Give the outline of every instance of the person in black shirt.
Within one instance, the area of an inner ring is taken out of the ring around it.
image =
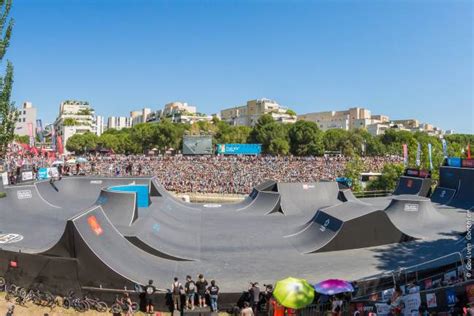
[[[196,285],[191,276],[189,274],[186,278],[185,288],[186,296],[186,305],[188,309],[194,310],[194,303],[196,291]]]
[[[219,288],[216,284],[215,280],[212,280],[211,282],[211,286],[209,286],[208,290],[210,298],[211,306],[211,311],[213,312],[217,312],[218,310],[218,306],[217,304],[218,300]]]
[[[206,302],[206,291],[208,283],[207,281],[202,274],[199,274],[198,276],[198,280],[196,283],[197,290],[199,303],[199,307],[207,307]]]
[[[146,313],[153,313],[154,308],[153,303],[153,295],[156,291],[156,289],[154,285],[153,284],[153,280],[149,280],[148,284],[145,288],[145,299],[146,309]]]
[[[256,315],[258,311],[258,306],[260,299],[260,287],[258,286],[258,282],[254,282],[256,283],[250,283],[249,293],[251,296],[252,300],[251,304],[254,314]]]

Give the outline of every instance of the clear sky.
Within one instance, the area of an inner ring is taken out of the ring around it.
[[[393,118],[414,118],[460,132],[474,133],[473,92],[473,6],[471,1],[389,1],[309,1],[221,0],[217,1],[85,0],[14,0],[13,16],[16,22],[8,57],[15,65],[14,101],[18,104],[26,100],[32,101],[39,109],[39,116],[45,121],[52,121],[57,114],[61,100],[70,99],[88,100],[101,115],[128,115],[129,110],[147,107],[158,110],[166,103],[177,100],[196,105],[201,112],[216,113],[222,108],[245,104],[247,100],[264,97],[274,99],[300,113],[342,109],[354,106],[366,107],[376,114],[385,114]]]

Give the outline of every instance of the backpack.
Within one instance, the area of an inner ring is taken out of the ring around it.
[[[188,285],[188,289],[191,293],[192,292],[195,290],[195,283],[192,281],[190,281]]]
[[[182,288],[181,284],[179,282],[175,282],[174,284],[173,282],[173,291],[172,291],[174,295],[178,295],[182,293],[181,292],[180,289]]]

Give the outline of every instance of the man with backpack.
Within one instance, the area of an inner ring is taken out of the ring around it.
[[[183,287],[181,283],[179,282],[177,276],[176,278],[175,276],[174,281],[172,284],[172,290],[171,288],[173,307],[174,305],[174,311],[180,311],[181,305],[181,295],[183,292]]]
[[[186,278],[185,288],[186,296],[186,303],[187,309],[195,310],[194,309],[194,303],[196,291],[196,285],[191,276],[189,274]]]

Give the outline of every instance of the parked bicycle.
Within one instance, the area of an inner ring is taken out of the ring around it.
[[[131,309],[132,313],[138,312],[139,306],[137,303],[132,301],[131,305],[126,301],[125,297],[120,298],[117,294],[115,300],[110,310],[111,313],[117,314],[125,312],[125,313],[130,311]]]
[[[81,312],[85,312],[88,308],[88,307],[85,302],[81,299],[75,296],[74,291],[70,290],[72,291],[69,291],[67,296],[63,298],[63,307],[66,309],[72,308],[76,310],[74,311]]]

